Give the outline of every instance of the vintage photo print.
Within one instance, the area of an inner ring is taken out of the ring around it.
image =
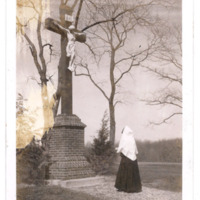
[[[6,195],[12,199],[22,200],[41,199],[74,199],[89,200],[134,199],[138,200],[145,199],[152,200],[159,199],[180,200],[189,199],[192,195],[193,187],[192,170],[194,137],[188,133],[193,132],[191,117],[193,113],[185,104],[193,104],[193,89],[192,80],[195,72],[190,69],[185,69],[185,65],[190,65],[193,54],[190,50],[193,32],[188,33],[182,21],[186,16],[182,14],[185,9],[184,1],[180,0],[101,0],[16,0],[16,20],[13,27],[16,46],[10,52],[15,54],[16,59],[7,61],[9,83],[15,86],[7,91],[7,108],[10,107],[9,115],[11,120],[8,124],[7,134],[8,140],[6,167],[7,171],[6,175],[7,185],[16,184],[15,188],[8,186]],[[188,34],[188,40],[184,43],[183,33]],[[188,14],[186,21],[192,20],[192,14]],[[17,178],[9,179],[9,174]],[[184,85],[186,79],[189,84]],[[183,45],[189,45],[188,49]],[[186,118],[184,113],[189,114]],[[15,93],[12,97],[8,95]]]

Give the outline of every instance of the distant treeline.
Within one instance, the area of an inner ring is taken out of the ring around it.
[[[169,140],[162,140],[154,142],[148,141],[136,141],[139,153],[137,157],[138,157],[138,161],[157,162],[182,162],[182,139],[173,139]]]

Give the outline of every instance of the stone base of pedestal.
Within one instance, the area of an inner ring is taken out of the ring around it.
[[[85,126],[78,117],[74,115],[70,116],[61,114],[56,117],[54,127],[49,131],[48,136],[48,141],[49,153],[51,157],[51,164],[48,169],[48,179],[55,179],[64,180],[82,178],[88,177],[95,176],[95,174],[92,170],[90,165],[84,156],[84,130]]]
[[[64,188],[71,188],[88,187],[97,185],[101,185],[105,183],[105,178],[100,176],[97,176],[93,177],[79,179],[65,180],[49,180],[45,183],[47,183],[47,185],[51,185],[51,186],[53,185],[60,186]]]
[[[54,162],[49,168],[49,179],[70,180],[69,179],[85,178],[88,177],[95,176],[94,172],[91,170],[91,166],[90,165],[87,161],[84,156],[67,156],[66,159],[61,159],[53,161]]]

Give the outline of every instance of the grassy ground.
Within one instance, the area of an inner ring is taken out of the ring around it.
[[[17,200],[91,200],[110,199],[106,196],[109,191],[113,190],[113,196],[115,190],[114,185],[116,174],[119,164],[120,163],[116,163],[116,164],[113,168],[113,175],[108,175],[104,185],[96,188],[96,189],[100,194],[98,198],[93,192],[95,188],[87,188],[80,193],[80,190],[74,191],[67,189],[55,186],[33,186],[22,188],[17,190]],[[163,190],[177,192],[181,192],[182,188],[182,179],[181,181],[182,168],[181,164],[176,164],[154,163],[139,163],[139,168],[143,186],[150,188],[155,188]],[[140,195],[142,195],[141,199],[151,199],[145,197],[145,191]],[[116,196],[120,195],[117,192]],[[147,192],[147,196],[150,194]],[[106,198],[103,198],[105,194]],[[128,195],[126,199],[129,199]],[[169,199],[172,197],[168,198]]]
[[[98,198],[82,192],[77,192],[66,189],[60,187],[54,186],[33,186],[29,187],[23,188],[17,190],[17,200],[101,200]]]
[[[153,164],[147,163],[139,163],[140,173],[143,185],[147,186],[148,187],[158,188],[159,189],[173,191],[178,192],[182,191],[182,165],[180,164],[165,164],[161,163],[159,164],[151,163]]]

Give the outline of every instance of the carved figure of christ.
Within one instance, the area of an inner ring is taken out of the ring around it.
[[[75,69],[74,63],[75,55],[75,47],[76,37],[74,36],[81,36],[84,34],[82,33],[75,32],[75,27],[72,25],[71,25],[67,28],[65,28],[59,24],[55,21],[53,22],[59,29],[63,30],[62,31],[66,36],[68,40],[68,42],[66,48],[66,56],[71,58],[69,63],[68,69],[73,72]]]

